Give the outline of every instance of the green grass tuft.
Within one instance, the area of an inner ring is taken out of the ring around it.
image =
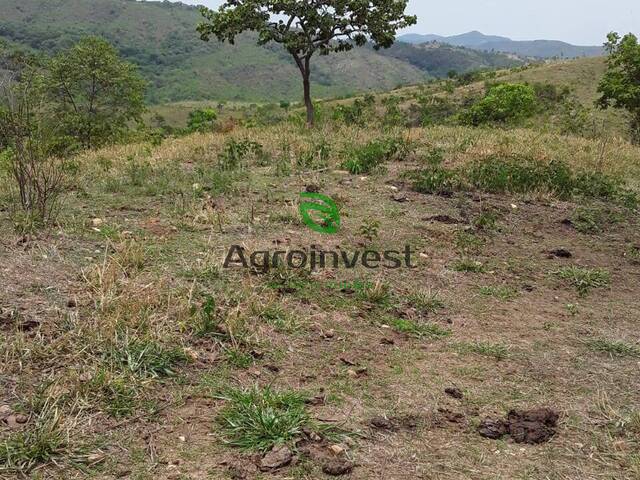
[[[593,288],[607,288],[610,284],[610,273],[603,269],[592,269],[575,266],[569,266],[554,272],[560,278],[567,281],[576,288],[580,296],[586,296]]]
[[[223,395],[217,397],[227,402],[217,418],[227,442],[231,445],[247,450],[264,452],[270,450],[273,446],[291,444],[294,439],[301,434],[305,427],[310,427],[312,423],[306,409],[306,397],[298,392],[290,391],[277,391],[269,387],[262,388],[255,387],[248,389],[229,388]]]

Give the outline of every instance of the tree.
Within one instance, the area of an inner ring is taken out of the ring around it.
[[[95,37],[87,37],[67,51],[56,56],[50,61],[47,78],[48,88],[53,106],[59,117],[61,130],[70,137],[76,138],[83,148],[94,148],[115,140],[124,132],[131,121],[140,121],[144,108],[144,95],[146,84],[137,71],[135,66],[120,59],[116,50],[105,40]]]
[[[621,38],[618,33],[609,33],[605,47],[609,55],[607,61],[607,70],[599,85],[598,90],[602,95],[597,104],[602,108],[612,107],[627,110],[631,115],[631,127],[632,141],[640,145],[640,47],[637,36],[628,34]]]
[[[245,31],[255,31],[258,35],[258,44],[263,45],[272,42],[280,43],[292,56],[302,76],[308,126],[314,125],[314,109],[311,97],[311,58],[317,52],[321,55],[352,50],[356,46],[364,46],[369,39],[376,49],[389,47],[394,43],[396,31],[417,22],[416,17],[404,14],[409,0],[228,0],[216,11],[201,6],[201,12],[206,20],[197,27],[203,41],[208,41],[212,35],[220,41],[227,41],[233,44],[237,35]]]

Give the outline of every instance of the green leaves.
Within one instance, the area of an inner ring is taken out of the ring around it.
[[[45,76],[46,88],[59,122],[59,127],[63,134],[75,138],[84,148],[93,148],[117,140],[128,127],[130,121],[139,121],[144,110],[144,95],[146,84],[137,71],[135,66],[121,60],[115,48],[106,41],[97,37],[88,37],[83,39],[70,49],[59,54],[49,62],[48,72]]]
[[[632,34],[628,34],[621,38],[617,33],[610,33],[605,47],[609,54],[607,62],[607,70],[599,85],[598,90],[602,95],[597,103],[602,108],[612,107],[627,110],[631,115],[631,123],[632,141],[640,144],[640,45],[636,36]]]

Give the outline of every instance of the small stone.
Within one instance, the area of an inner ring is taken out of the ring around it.
[[[333,459],[323,465],[322,470],[325,474],[333,476],[338,476],[345,475],[351,472],[354,468],[354,464],[348,460],[342,459]]]
[[[329,447],[329,449],[333,454],[338,455],[339,455],[345,452],[345,448],[338,444],[334,444]]]
[[[91,223],[93,227],[100,227],[105,222],[100,218],[93,218],[91,221]]]
[[[462,399],[463,395],[462,391],[458,388],[455,387],[445,388],[445,393],[453,398],[458,399]]]
[[[260,469],[264,471],[279,469],[291,463],[293,455],[290,449],[285,446],[276,446],[262,458],[260,462]]]

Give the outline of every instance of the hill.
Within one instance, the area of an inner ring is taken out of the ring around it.
[[[435,42],[470,48],[483,51],[494,51],[511,53],[527,57],[546,58],[570,58],[599,56],[603,54],[603,48],[599,46],[578,46],[560,41],[549,40],[515,41],[505,37],[485,35],[477,31],[472,31],[461,35],[451,36],[409,34],[398,37],[400,41],[412,44],[420,44],[430,42]]]
[[[194,30],[201,17],[196,7],[170,2],[140,2],[132,0],[2,0],[0,7],[0,37],[20,46],[49,54],[70,46],[85,35],[99,35],[111,41],[127,59],[137,64],[151,84],[149,100],[154,103],[188,100],[270,101],[298,99],[302,94],[298,71],[286,52],[276,45],[262,47],[255,45],[255,37],[249,34],[241,37],[235,46],[214,42],[206,43],[201,41]],[[490,67],[505,61],[502,55],[488,55],[469,60],[475,53],[444,48],[435,66],[427,58],[419,59],[426,49],[395,55],[391,52],[377,52],[371,48],[357,49],[349,53],[316,59],[313,73],[314,93],[317,97],[338,96],[373,90],[385,90],[401,85],[420,83],[431,76],[466,65],[470,68]],[[448,67],[440,65],[443,58]]]

